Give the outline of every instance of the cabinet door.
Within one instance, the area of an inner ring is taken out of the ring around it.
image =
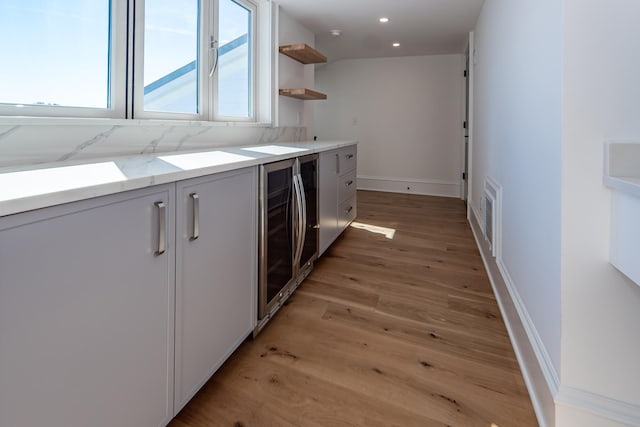
[[[337,186],[339,174],[339,150],[332,150],[320,153],[319,158],[319,223],[320,227],[319,234],[319,253],[320,255],[328,248],[338,235],[338,188]]]
[[[356,170],[357,158],[357,145],[352,145],[347,147],[346,147],[339,150],[339,174],[344,174],[348,172]]]
[[[356,194],[356,182],[357,178],[355,169],[350,172],[348,172],[340,176],[338,180],[338,201],[341,203],[350,198]]]
[[[355,218],[357,214],[357,197],[354,193],[351,197],[340,203],[338,210],[338,223],[339,233],[341,233]]]
[[[0,218],[0,426],[31,426],[154,427],[166,425],[173,413],[173,317],[174,289],[172,253],[173,219],[172,210],[173,186],[160,186],[152,188],[103,197],[22,214]],[[160,212],[156,202],[165,204],[167,249],[165,253],[156,255],[159,235]]]
[[[257,178],[256,167],[200,178],[178,183],[178,201],[177,220],[178,224],[176,318],[176,388],[175,399],[176,413],[180,410],[255,327],[257,314]],[[196,229],[194,219],[198,222]]]

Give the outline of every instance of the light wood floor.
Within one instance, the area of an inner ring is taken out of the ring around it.
[[[246,341],[169,426],[176,427],[227,426],[236,427],[271,426],[403,426],[450,426],[515,427],[537,426],[531,403],[471,231],[466,221],[463,203],[457,199],[358,191],[358,222],[394,230],[393,239],[379,233],[385,230],[349,228],[316,264],[315,270],[256,339]]]

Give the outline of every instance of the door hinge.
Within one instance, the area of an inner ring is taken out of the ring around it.
[[[466,78],[467,76],[467,70],[464,70],[463,76]]]
[[[465,180],[467,179],[467,175],[466,172],[463,172],[462,175],[462,179]]]
[[[463,128],[466,129],[467,127],[467,123],[465,120],[463,123]]]

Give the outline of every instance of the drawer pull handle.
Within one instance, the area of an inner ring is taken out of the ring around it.
[[[154,203],[155,206],[158,213],[158,238],[157,249],[154,254],[155,257],[159,256],[165,253],[166,249],[166,206],[164,202],[160,201]]]
[[[348,159],[352,159],[354,156],[354,154],[347,154],[346,157]]]
[[[350,214],[352,212],[353,208],[351,205],[348,209],[345,209],[345,213],[348,214]]]
[[[199,238],[199,197],[197,193],[192,193],[188,195],[192,199],[193,219],[193,224],[192,235],[188,240],[193,241]]]
[[[353,180],[348,180],[350,181],[345,182],[345,186],[348,187],[349,187],[353,184]]]

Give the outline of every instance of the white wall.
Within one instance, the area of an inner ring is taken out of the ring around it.
[[[284,55],[278,54],[278,88],[305,88],[314,89],[315,65],[311,64],[304,65]],[[304,101],[282,96],[278,96],[278,126],[304,126],[311,130],[314,126],[314,103],[323,101]],[[287,14],[285,10],[280,7],[278,17],[278,35],[279,45],[284,45],[305,43],[313,47],[315,46],[315,35]]]
[[[640,2],[636,0],[565,0],[563,145],[562,288],[563,335],[562,342],[562,385],[568,388],[567,396],[560,395],[561,402],[572,405],[577,398],[587,401],[586,408],[595,407],[599,412],[634,413],[634,426],[640,424],[640,288],[608,264],[610,229],[610,190],[602,186],[604,140],[640,140],[640,86],[638,78],[640,67]],[[582,425],[602,425],[596,422]]]
[[[543,406],[542,425],[594,427],[601,426],[640,425],[640,327],[640,288],[608,264],[610,191],[602,185],[604,140],[640,140],[640,88],[636,71],[640,68],[640,28],[637,24],[640,6],[638,0],[578,0],[518,2],[507,0],[487,0],[475,29],[476,53],[471,206],[476,216],[481,217],[481,197],[485,176],[491,176],[504,187],[502,258],[497,260],[514,304],[521,307],[519,315],[506,318],[507,322],[523,322],[541,369],[547,374],[547,384],[533,379],[533,398],[545,385],[555,398],[555,411]]]
[[[328,95],[328,101],[316,105],[316,134],[321,139],[358,139],[358,188],[460,197],[460,181],[462,169],[464,61],[463,55],[439,55],[435,56],[341,60],[316,69],[316,87]]]
[[[479,223],[483,217],[482,199],[486,177],[492,177],[503,189],[501,254],[496,261],[521,319],[505,319],[512,322],[522,322],[544,372],[552,384],[557,381],[561,366],[561,268],[560,264],[561,242],[561,140],[562,38],[561,3],[556,0],[542,0],[527,2],[515,2],[511,0],[486,0],[475,30],[474,103],[472,178],[470,205]],[[547,420],[553,420],[553,405],[537,408]],[[534,387],[548,387],[545,381],[534,383]]]

